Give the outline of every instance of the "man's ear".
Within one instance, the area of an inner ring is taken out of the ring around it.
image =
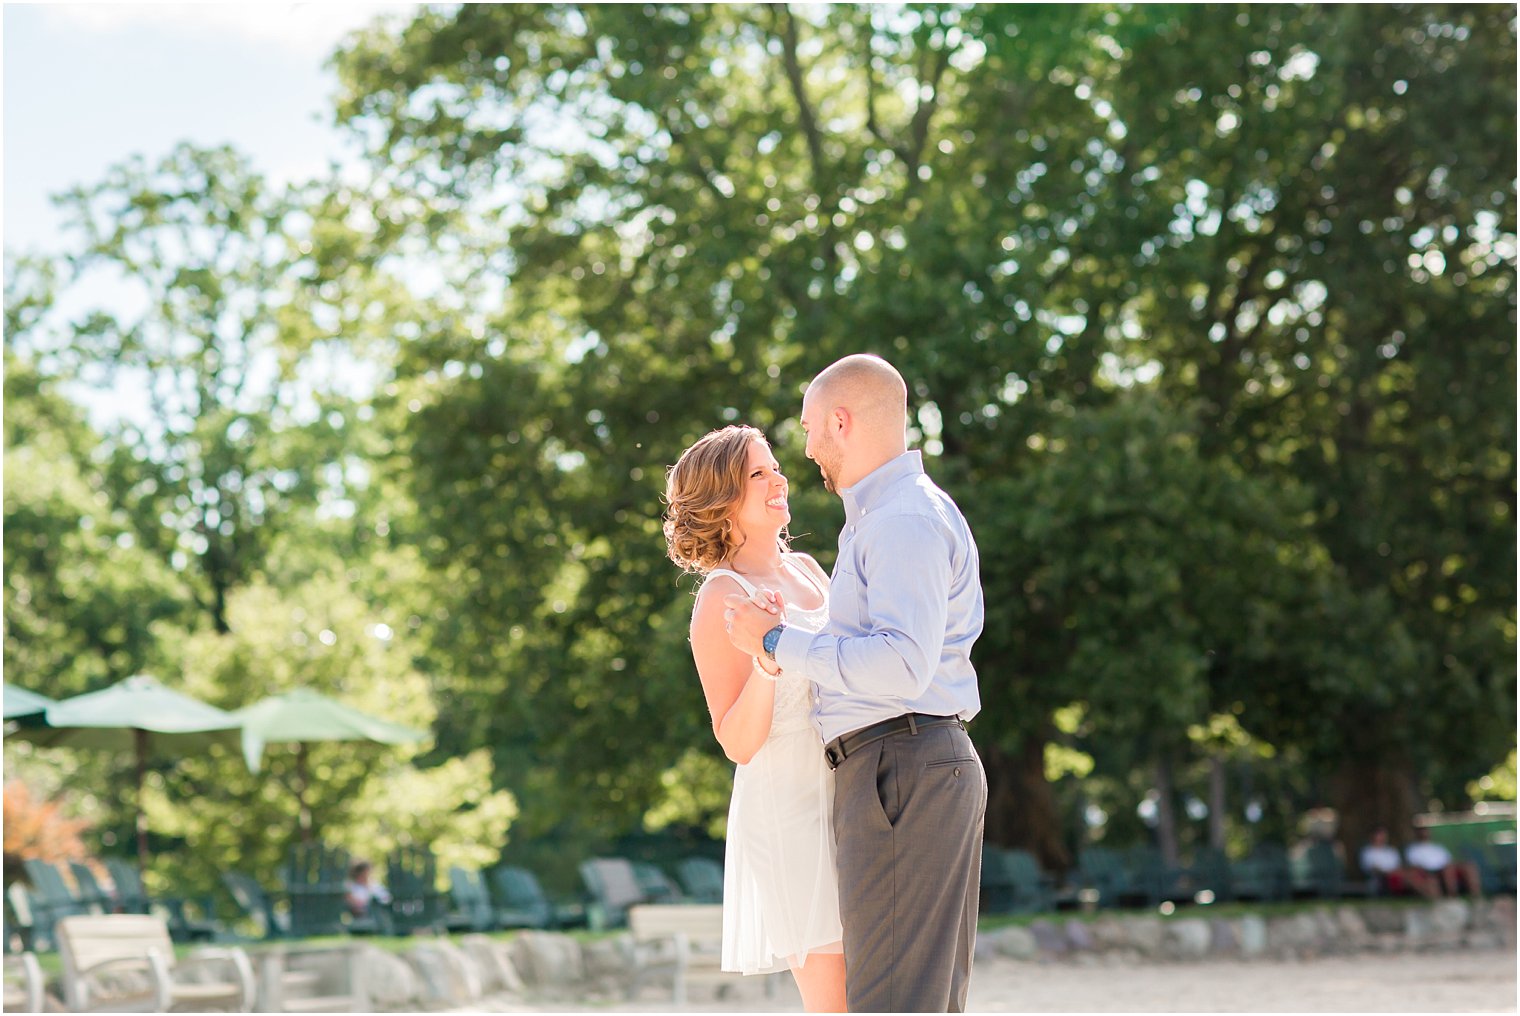
[[[830,413],[830,423],[834,428],[837,436],[842,438],[848,436],[852,427],[853,419],[849,409],[843,406],[837,406]]]

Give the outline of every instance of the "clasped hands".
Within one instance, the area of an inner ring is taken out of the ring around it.
[[[725,626],[732,644],[740,651],[755,658],[762,669],[773,676],[779,672],[779,668],[765,655],[762,642],[763,635],[781,621],[785,606],[783,597],[779,592],[761,588],[752,596],[731,594],[724,597],[725,611]]]

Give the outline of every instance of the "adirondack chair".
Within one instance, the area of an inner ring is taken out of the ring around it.
[[[129,914],[148,914],[157,909],[165,913],[170,934],[177,942],[210,941],[221,933],[221,927],[211,916],[214,912],[214,903],[209,900],[201,901],[200,908],[205,917],[192,917],[187,908],[187,902],[184,898],[167,896],[150,897],[135,866],[123,858],[106,858],[105,863],[114,885],[115,904],[118,911]]]
[[[1289,898],[1292,891],[1291,873],[1286,851],[1280,844],[1258,844],[1246,858],[1231,862],[1231,887],[1235,900],[1277,901]]]
[[[429,849],[419,846],[403,846],[392,852],[387,859],[387,883],[392,899],[388,909],[395,935],[407,935],[416,930],[437,931],[444,928],[443,895],[436,886],[436,859]]]
[[[1315,841],[1306,853],[1307,869],[1307,887],[1313,896],[1323,899],[1336,899],[1376,895],[1376,883],[1374,879],[1354,880],[1348,878],[1341,860],[1330,841]]]
[[[677,869],[677,876],[689,900],[698,903],[713,903],[722,901],[724,883],[724,868],[720,862],[707,857],[688,857],[679,862]]]
[[[581,902],[555,902],[550,899],[535,876],[525,868],[503,864],[491,870],[489,876],[497,924],[502,928],[522,927],[551,929],[585,925],[587,921],[587,909]]]
[[[7,955],[33,951],[37,946],[29,903],[24,885],[18,880],[8,888],[3,895],[3,951]]]
[[[1189,873],[1188,887],[1192,892],[1194,899],[1198,899],[1198,893],[1211,892],[1215,901],[1221,902],[1233,900],[1235,896],[1232,865],[1224,851],[1213,847],[1203,847],[1196,850]]]
[[[345,888],[349,862],[347,851],[317,843],[298,843],[292,847],[283,874],[286,896],[289,902],[289,931],[292,936],[300,938],[339,934],[347,930]]]
[[[63,917],[88,913],[87,909],[69,888],[54,865],[32,857],[23,861],[27,885],[24,891],[22,907],[27,911],[36,947],[49,950],[53,945],[53,929],[57,921]]]
[[[625,858],[599,858],[583,862],[578,868],[592,900],[588,910],[589,927],[595,930],[626,926],[628,906],[649,902],[639,882],[633,864]]]
[[[69,861],[69,869],[74,881],[79,899],[91,913],[111,913],[117,910],[114,894],[103,888],[96,877],[94,869],[84,862]]]
[[[28,951],[17,954],[7,954],[4,958],[4,978],[3,1007],[5,1012],[44,1012],[44,976],[35,954]]]
[[[288,937],[290,933],[289,915],[277,909],[275,896],[269,892],[252,876],[239,871],[227,871],[222,874],[222,881],[233,899],[249,918],[253,919],[260,927],[262,937],[267,940]]]
[[[981,885],[983,896],[983,908],[989,913],[1043,912],[1053,909],[1055,904],[1054,879],[1040,869],[1037,860],[1026,851],[983,845]]]
[[[494,930],[497,926],[496,915],[484,877],[479,870],[471,871],[459,866],[451,866],[449,870],[450,894],[455,914],[465,930],[482,931]]]
[[[73,1012],[111,1010],[167,1012],[174,1007],[205,1011],[217,1006],[246,1013],[253,1007],[255,986],[251,963],[242,949],[202,949],[183,960],[177,960],[167,924],[155,915],[113,914],[96,916],[71,916],[60,919],[56,927],[62,972],[61,980],[66,1006]],[[198,977],[181,979],[175,975],[196,970]]]
[[[1162,859],[1159,849],[1147,846],[1140,846],[1129,850],[1126,860],[1131,885],[1136,887],[1148,906],[1156,906],[1165,901],[1191,900],[1192,896],[1190,889],[1192,874],[1188,868],[1178,865],[1169,865]]]
[[[1108,848],[1096,846],[1079,850],[1077,867],[1073,879],[1079,887],[1098,892],[1097,905],[1101,907],[1117,907],[1127,900],[1139,897],[1139,891],[1133,887],[1120,855]]]
[[[1517,883],[1517,847],[1515,842],[1493,842],[1488,845],[1485,855],[1489,860],[1496,875],[1500,891],[1512,894],[1516,893]]]
[[[678,885],[669,878],[657,865],[647,862],[634,862],[633,867],[636,879],[648,902],[666,904],[683,902],[683,895]]]

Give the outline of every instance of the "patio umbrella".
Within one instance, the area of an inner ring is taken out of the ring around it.
[[[101,691],[84,694],[47,705],[42,715],[46,726],[22,728],[8,735],[44,746],[108,750],[132,750],[135,760],[137,802],[136,837],[140,865],[147,864],[147,826],[142,804],[142,786],[149,757],[178,757],[216,743],[237,744],[236,722],[229,713],[165,687],[149,675],[135,675]]]
[[[259,772],[265,744],[296,743],[297,781],[296,791],[303,840],[311,840],[311,816],[305,800],[307,785],[307,744],[313,742],[340,741],[370,741],[388,744],[399,744],[425,739],[429,733],[371,716],[314,691],[299,689],[271,697],[229,714],[241,726],[244,757],[251,771]]]
[[[7,683],[3,685],[3,719],[7,720],[39,715],[43,713],[47,707],[54,704],[54,700]]]

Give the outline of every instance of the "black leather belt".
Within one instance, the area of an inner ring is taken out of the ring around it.
[[[964,728],[965,724],[958,716],[940,716],[910,713],[877,723],[843,735],[826,745],[824,749],[826,760],[831,769],[836,769],[843,760],[868,744],[900,732],[907,731],[914,734],[923,729],[953,725]]]

